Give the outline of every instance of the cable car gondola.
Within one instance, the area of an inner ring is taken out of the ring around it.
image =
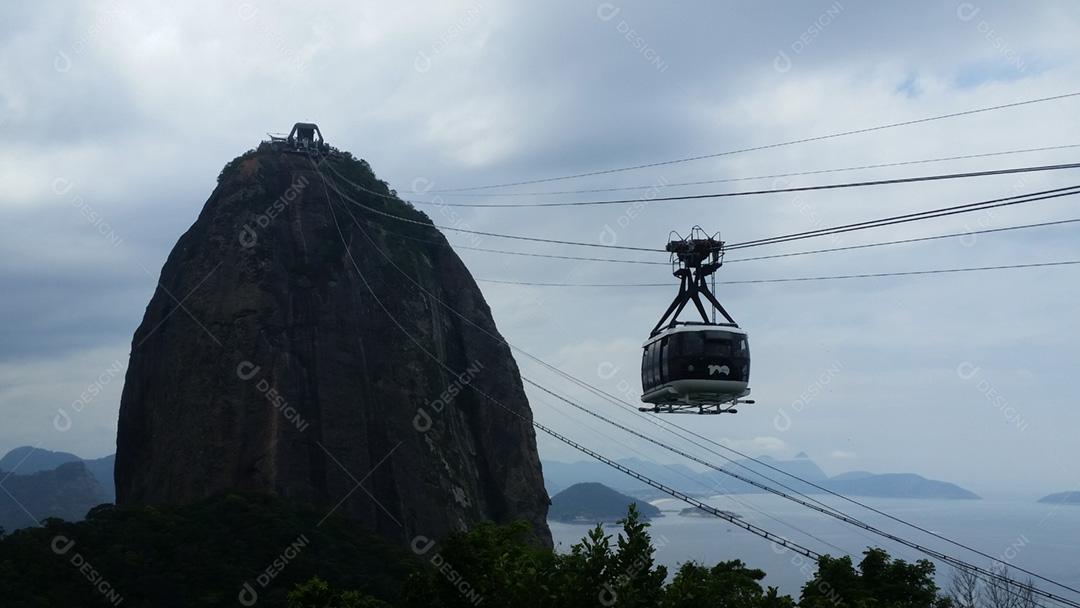
[[[652,404],[639,410],[660,413],[695,413],[704,414],[735,413],[734,404],[754,402],[743,398],[749,395],[750,352],[747,333],[738,326],[712,293],[705,280],[722,265],[723,243],[716,235],[709,237],[696,225],[687,238],[672,239],[665,248],[671,253],[675,276],[680,279],[680,290],[643,345],[642,372],[642,402]],[[691,301],[701,317],[701,322],[682,322],[677,320],[680,313]],[[718,323],[710,319],[703,297],[714,312],[718,311],[727,322]]]

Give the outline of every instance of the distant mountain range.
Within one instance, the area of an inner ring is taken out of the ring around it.
[[[625,517],[630,504],[636,504],[637,511],[647,518],[661,516],[660,509],[648,503],[620,493],[600,483],[588,482],[573,485],[552,497],[548,515],[549,520],[572,523],[613,523]]]
[[[1080,492],[1076,491],[1065,491],[1067,492],[1053,493],[1042,498],[1037,502],[1044,503],[1059,504],[1076,505],[1080,505]]]
[[[49,517],[56,517],[70,521],[81,520],[92,507],[114,501],[113,467],[114,457],[110,456],[86,461],[70,453],[49,451],[27,446],[13,449],[0,459],[0,474],[5,492],[0,494],[0,526],[8,532],[33,525]]]
[[[901,498],[978,499],[977,495],[957,485],[947,482],[928,479],[914,473],[895,473],[877,474],[864,471],[853,471],[830,477],[803,452],[793,459],[779,460],[764,456],[757,459],[770,466],[832,491],[853,496]],[[662,465],[634,458],[618,461],[661,482],[692,494],[700,495],[763,493],[763,489],[713,470],[700,472],[680,464]],[[568,463],[546,460],[543,464],[545,480],[550,494],[576,483],[588,481],[601,483],[622,492],[649,499],[660,496],[655,489],[599,462],[587,461]],[[789,477],[751,460],[737,460],[722,468],[749,479],[760,480],[753,472],[760,473],[783,482],[787,486],[807,494],[824,492],[808,483]]]
[[[115,455],[110,455],[100,458],[87,460],[70,453],[53,451],[24,446],[10,451],[0,459],[0,471],[13,472],[18,475],[26,475],[39,472],[53,470],[63,464],[74,462],[82,462],[101,486],[109,502],[113,502],[115,498],[113,471],[115,460]]]

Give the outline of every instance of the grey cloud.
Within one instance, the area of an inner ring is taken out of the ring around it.
[[[166,255],[200,210],[223,163],[297,120],[317,120],[330,142],[365,159],[404,196],[417,176],[440,188],[550,176],[722,151],[1079,89],[1075,3],[1056,2],[1021,8],[1004,0],[977,2],[978,14],[964,21],[951,1],[916,7],[840,0],[844,8],[815,31],[810,30],[835,1],[684,4],[613,2],[614,13],[597,14],[601,3],[500,4],[468,1],[419,8],[356,3],[318,7],[253,2],[258,12],[245,20],[235,5],[140,3],[81,45],[67,71],[55,70],[56,51],[73,48],[101,17],[93,5],[77,10],[23,3],[0,8],[1,169],[14,168],[0,203],[6,221],[0,225],[0,367],[22,376],[65,375],[73,386],[0,395],[0,415],[21,414],[0,436],[0,450],[38,437],[49,447],[96,455],[110,450],[116,401],[102,398],[95,419],[61,437],[32,423],[126,350]],[[774,435],[772,418],[836,359],[844,363],[833,392],[793,419],[784,443],[822,457],[841,445],[868,462],[991,485],[983,464],[1015,472],[1049,443],[1067,461],[1080,457],[1070,439],[1041,429],[1075,428],[1080,418],[1069,402],[1077,325],[1067,305],[1079,295],[1069,269],[954,277],[723,287],[722,298],[753,338],[757,406],[731,418],[701,421],[704,431],[738,439]],[[701,224],[735,241],[1065,184],[1075,176],[1061,175],[812,195],[646,205],[630,216],[625,207],[522,211],[458,210],[474,229],[598,242],[607,227],[621,244],[662,246],[670,230]],[[800,146],[586,179],[523,187],[517,191],[637,185],[824,168],[1080,141],[1072,101]],[[483,285],[503,334],[544,358],[566,357],[569,372],[633,399],[639,343],[671,295],[664,290],[568,290]],[[1071,228],[979,237],[971,248],[954,241],[725,266],[721,279],[746,279],[1080,258]],[[648,282],[670,280],[666,268],[570,263],[460,251],[476,277],[589,282]],[[1063,202],[843,237],[844,244],[1067,217],[1076,205]],[[957,364],[974,360],[1032,421],[1026,433],[1007,427],[977,387],[956,377]],[[1033,62],[1021,79],[988,78],[960,88],[956,77],[981,65],[1009,69],[1003,46]],[[124,241],[114,248],[52,183],[66,178]],[[1070,155],[1047,153],[949,165],[963,169],[1058,161]],[[579,252],[485,238],[482,246],[562,253]],[[567,430],[567,420],[537,399],[537,418]],[[946,458],[973,428],[972,460]],[[1064,483],[1069,475],[1046,469],[1031,486]],[[938,165],[859,174],[888,176],[937,171]],[[606,381],[595,370],[608,359],[621,370]],[[912,76],[921,93],[910,97],[898,88]],[[614,441],[595,439],[605,451],[627,456]],[[840,174],[793,181],[799,184],[848,178]],[[415,69],[420,52],[431,58],[426,70]],[[716,184],[716,192],[760,184]],[[792,65],[777,70],[781,50]],[[545,456],[562,449],[545,442]],[[925,450],[910,450],[916,436]]]

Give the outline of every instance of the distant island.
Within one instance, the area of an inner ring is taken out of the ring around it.
[[[1076,491],[1067,491],[1058,493],[1051,494],[1039,499],[1038,502],[1041,503],[1076,505],[1080,505],[1080,492]]]
[[[890,473],[888,474],[867,474],[863,476],[851,477],[837,476],[828,480],[823,486],[839,494],[878,497],[899,498],[971,499],[980,499],[978,495],[952,483],[928,479],[916,474],[906,473]]]
[[[830,477],[804,452],[791,459],[777,459],[762,455],[755,460],[739,460],[724,466],[724,470],[746,477],[748,470],[779,480],[805,494],[824,494],[826,490],[849,496],[922,499],[980,499],[978,495],[956,484],[927,478],[914,473],[874,473],[862,470],[846,472]],[[631,468],[647,471],[660,483],[679,488],[695,496],[743,494],[761,494],[763,489],[714,470],[694,469],[681,464],[659,464],[631,458],[618,461]],[[558,488],[566,488],[576,483],[597,482],[639,499],[651,500],[667,496],[655,489],[599,462],[582,461],[570,463],[545,461],[543,467],[545,482],[551,494]],[[794,475],[804,481],[788,478],[783,473]]]
[[[646,518],[661,516],[660,510],[653,505],[618,492],[600,483],[587,482],[573,485],[555,495],[552,499],[548,515],[549,520],[567,523],[598,523],[602,522],[613,523],[626,516],[628,505],[635,504],[639,513]]]

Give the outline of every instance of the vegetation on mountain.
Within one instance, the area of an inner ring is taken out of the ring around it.
[[[599,606],[681,608],[722,607],[741,608],[846,607],[869,608],[951,608],[952,600],[941,595],[933,580],[934,566],[926,560],[910,563],[890,558],[884,550],[869,549],[857,567],[850,558],[823,557],[812,579],[804,586],[798,600],[761,584],[766,572],[748,567],[740,560],[723,561],[711,567],[692,562],[682,564],[668,583],[668,568],[656,564],[648,527],[631,504],[615,541],[598,525],[566,554],[558,555],[529,543],[527,526],[483,526],[471,532],[450,536],[437,550],[439,556],[413,574],[400,601],[391,605],[409,608],[424,606],[458,608],[474,606],[512,606],[516,608],[542,608]]]
[[[614,535],[598,525],[566,553],[558,554],[537,541],[532,526],[524,522],[503,525],[483,524],[440,540],[417,537],[406,551],[372,535],[355,522],[267,497],[232,494],[185,506],[100,506],[75,524],[50,518],[42,527],[21,530],[0,538],[0,582],[6,608],[34,608],[48,606],[138,606],[171,607],[256,605],[267,608],[465,608],[479,606],[526,608],[609,606],[641,608],[694,608],[716,606],[739,608],[780,608],[805,607],[946,608],[954,605],[937,592],[931,563],[895,561],[879,548],[867,551],[857,567],[849,557],[824,557],[797,600],[761,584],[766,574],[735,559],[709,566],[692,562],[682,564],[669,580],[667,567],[657,564],[648,525],[632,503]]]

